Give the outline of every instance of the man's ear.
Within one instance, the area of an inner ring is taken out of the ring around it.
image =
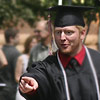
[[[81,32],[81,39],[83,42],[86,36],[86,29],[84,28]]]

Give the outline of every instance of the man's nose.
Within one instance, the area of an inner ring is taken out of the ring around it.
[[[64,32],[62,32],[61,35],[61,40],[65,40],[66,38],[66,36]]]

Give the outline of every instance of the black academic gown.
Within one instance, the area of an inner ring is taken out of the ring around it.
[[[65,91],[64,78],[61,69],[57,60],[57,55],[47,57],[43,62],[40,62],[34,63],[30,69],[28,69],[28,73],[26,73],[23,75],[21,76],[29,76],[34,78],[38,81],[39,85],[39,87],[35,93],[30,95],[28,94],[22,94],[23,96],[29,100],[67,100],[66,98]],[[93,76],[89,62],[86,55],[82,65],[81,67],[77,67],[77,69],[76,70],[65,68],[68,81],[69,91],[71,100],[98,100],[97,97],[97,93],[95,84]],[[89,49],[89,51],[91,55],[92,59],[96,69],[99,82],[99,87],[100,85],[100,54],[97,52],[93,50]]]

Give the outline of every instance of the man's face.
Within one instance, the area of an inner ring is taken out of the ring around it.
[[[56,43],[58,47],[61,52],[68,55],[73,56],[79,52],[81,50],[82,46],[82,40],[84,39],[85,35],[85,31],[83,31],[80,33],[78,29],[78,28],[75,27],[77,26],[69,26],[65,27],[55,27],[55,33],[54,34]]]
[[[14,45],[18,45],[19,41],[20,41],[19,34],[19,33],[15,36],[14,41]]]
[[[49,35],[48,31],[44,28],[46,28],[45,23],[39,23],[38,25],[37,23],[36,30],[37,32],[38,30],[38,36],[41,40],[45,40]]]

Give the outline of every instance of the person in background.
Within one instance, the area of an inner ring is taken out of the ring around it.
[[[8,64],[6,67],[2,68],[1,72],[0,73],[0,82],[4,83],[6,85],[1,89],[0,90],[0,99],[3,100],[15,100],[16,91],[17,87],[17,84],[15,80],[15,68],[17,59],[20,54],[20,53],[16,48],[15,46],[19,43],[19,31],[17,29],[11,28],[9,28],[5,30],[4,34],[6,43],[2,48],[3,51],[6,57]]]
[[[35,36],[29,36],[26,40],[24,46],[24,50],[23,54],[19,56],[17,62],[15,72],[15,78],[17,83],[19,83],[20,76],[24,73],[26,72],[27,64],[28,66],[29,55],[32,47],[36,46],[38,42],[37,37]],[[16,100],[25,100],[25,98],[20,95],[19,90],[17,90],[16,96]]]
[[[58,51],[53,55],[48,56],[45,60],[33,63],[30,69],[26,70],[29,71],[21,76],[19,85],[20,93],[28,100],[100,100],[99,85],[100,87],[100,53],[92,49],[86,47],[83,43],[86,33],[84,20],[83,17],[83,12],[87,10],[92,9],[91,7],[77,6],[55,6],[57,7],[53,7],[49,8],[50,11],[54,11],[57,13],[56,18],[54,24],[54,35],[56,43],[58,47]]]
[[[30,68],[30,66],[31,66],[33,62],[40,61],[41,61],[47,57],[50,53],[51,43],[51,35],[48,31],[48,24],[46,20],[42,20],[36,23],[35,31],[38,31],[41,39],[40,38],[40,42],[36,45],[38,46],[33,47],[31,51],[28,65],[28,68]]]
[[[92,12],[90,16],[92,16],[90,18],[90,22],[88,26],[89,27],[88,32],[86,38],[84,42],[86,46],[95,50],[99,51],[99,45],[100,41],[99,36],[99,30],[100,24],[99,26],[100,22],[99,12],[95,12],[95,13]]]
[[[3,52],[1,48],[0,50],[0,67],[3,67],[7,65],[8,63],[4,53]]]
[[[36,29],[35,28],[34,32],[34,36],[36,36],[38,41],[41,41],[41,38],[40,31]],[[36,26],[34,27],[36,28]],[[38,23],[37,22],[37,24],[38,24]]]

